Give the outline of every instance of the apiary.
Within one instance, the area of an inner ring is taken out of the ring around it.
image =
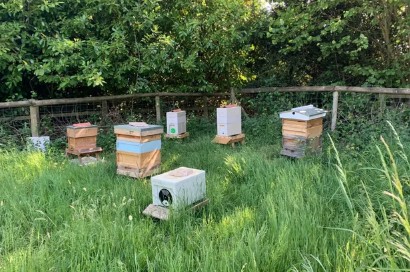
[[[281,112],[280,117],[282,120],[282,149],[281,154],[292,157],[300,158],[306,155],[319,152],[321,151],[322,141],[321,137],[323,129],[323,118],[327,113],[322,109],[317,108],[311,105],[293,108],[289,111]]]
[[[136,122],[125,125],[120,125],[114,126],[114,132],[116,135],[116,154],[117,174],[126,175],[131,177],[140,178],[151,175],[159,169],[161,162],[161,155],[160,151],[161,147],[161,135],[163,132],[163,127],[158,125],[149,125],[145,123]]]
[[[166,137],[169,138],[184,138],[188,136],[188,134],[186,130],[186,112],[179,109],[166,113],[167,131]]]

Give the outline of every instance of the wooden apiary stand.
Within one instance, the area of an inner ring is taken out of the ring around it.
[[[280,113],[280,117],[282,120],[282,149],[281,154],[290,157],[301,158],[307,155],[321,152],[322,142],[321,136],[323,129],[323,117],[327,114],[324,110],[316,108],[311,105],[295,108],[292,109],[292,110]]]
[[[126,125],[120,125],[114,126],[114,132],[117,136],[116,147],[116,152],[117,174],[124,175],[136,178],[143,178],[154,174],[158,172],[161,164],[161,155],[160,151],[161,147],[161,135],[164,131],[162,126],[137,123],[134,125],[130,124]]]
[[[99,157],[99,154],[103,151],[101,147],[97,147],[96,140],[97,142],[98,127],[89,123],[81,123],[75,124],[67,127],[67,131],[68,147],[66,150],[67,157],[69,154],[77,156],[80,163],[82,163],[82,157],[87,156],[95,155],[98,161]]]
[[[232,147],[235,147],[235,143],[241,142],[239,143],[244,144],[245,142],[245,134],[242,133],[237,135],[231,136],[224,136],[216,135],[212,142],[214,143],[223,144],[231,144]]]
[[[142,213],[147,216],[149,216],[156,219],[163,220],[168,220],[170,217],[171,211],[167,208],[165,207],[152,204],[149,204],[144,210]],[[193,204],[188,207],[189,210],[197,210],[205,206],[209,203],[209,199],[205,198]]]
[[[189,136],[189,134],[186,130],[186,112],[179,109],[166,113],[167,125],[167,133],[165,136],[166,138],[177,139],[181,139],[185,138]]]
[[[162,220],[168,220],[171,212],[169,208],[176,212],[182,209],[189,209],[194,210],[205,206],[209,201],[206,197],[206,188],[205,171],[201,170],[183,167],[181,167],[174,170],[155,176],[151,177],[153,203],[148,206],[143,212],[143,214]]]
[[[224,107],[217,108],[217,134],[212,142],[220,144],[231,144],[233,148],[236,141],[244,144],[245,140],[245,134],[242,133],[241,120],[241,107],[236,105],[228,105]]]

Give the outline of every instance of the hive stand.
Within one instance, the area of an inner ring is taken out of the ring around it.
[[[165,138],[172,139],[183,139],[189,137],[189,132],[184,132],[186,133],[178,134],[167,134],[166,133]]]
[[[235,145],[235,143],[239,143],[239,142],[243,145],[245,142],[245,134],[241,133],[241,134],[229,136],[226,136],[216,135],[212,142],[214,143],[228,145],[226,144],[231,144],[231,145],[234,149]]]
[[[148,168],[150,167],[144,168],[138,168],[122,166],[117,166],[117,174],[126,176],[134,178],[143,178],[147,177],[160,173],[160,166],[155,166],[155,168]]]
[[[165,207],[152,204],[150,204],[142,213],[147,216],[151,217],[155,219],[163,220],[167,220],[169,219],[171,214],[171,210]],[[189,206],[187,209],[188,210],[194,211],[199,209],[205,206],[209,203],[209,199],[205,197],[205,199],[199,201]]]
[[[95,155],[96,159],[99,160],[99,154],[104,150],[100,147],[94,147],[96,148],[81,149],[71,150],[67,148],[66,151],[66,155],[68,158],[69,154],[77,156],[80,164],[83,164],[82,159],[85,156],[90,156]]]

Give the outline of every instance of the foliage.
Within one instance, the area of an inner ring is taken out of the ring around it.
[[[68,1],[46,1],[34,0],[29,2],[17,0],[8,0],[0,5],[0,30],[7,35],[1,36],[0,63],[0,73],[2,77],[0,99],[18,99],[30,97],[46,98],[51,97],[84,96],[89,95],[178,89],[183,92],[191,89],[207,92],[237,85],[245,78],[246,70],[244,65],[249,47],[247,42],[248,22],[250,18],[249,8],[245,2],[237,0],[223,1],[190,1],[186,0],[172,1],[147,0],[141,1],[106,0]]]
[[[56,0],[42,1],[5,0],[0,5],[0,100],[19,100],[27,98],[52,98],[155,91],[210,92],[248,85],[280,86],[317,84],[362,85],[394,87],[409,87],[409,5],[407,0],[348,1],[342,0],[295,1],[273,2],[268,6],[264,0],[227,0],[201,1],[177,0],[173,1],[145,0],[138,1],[110,0],[62,1]]]
[[[277,76],[283,73],[288,76],[287,84],[300,85],[313,84],[335,84],[380,86],[393,87],[408,86],[410,53],[408,45],[409,30],[409,2],[404,0],[352,1],[339,0],[323,1],[285,1],[286,5],[280,6],[272,10],[271,21],[268,34],[273,46],[269,49],[277,52],[277,57],[269,61],[268,65],[274,64],[271,71]]]

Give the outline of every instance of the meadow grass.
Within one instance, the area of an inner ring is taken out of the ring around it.
[[[407,271],[410,263],[410,230],[408,216],[410,169],[406,147],[394,132],[388,135],[388,140],[372,142],[360,151],[347,149],[325,136],[323,154],[296,160],[280,156],[279,132],[270,137],[264,132],[258,137],[250,133],[246,145],[233,149],[228,146],[211,144],[213,134],[194,132],[184,141],[164,140],[162,151],[162,170],[166,171],[182,166],[206,170],[207,192],[211,204],[198,212],[184,211],[165,222],[158,222],[141,215],[142,210],[152,202],[150,179],[137,180],[116,175],[114,152],[105,152],[105,162],[88,166],[79,166],[68,162],[59,151],[45,154],[31,151],[0,151],[0,270],[5,271],[324,271],[390,270]]]

